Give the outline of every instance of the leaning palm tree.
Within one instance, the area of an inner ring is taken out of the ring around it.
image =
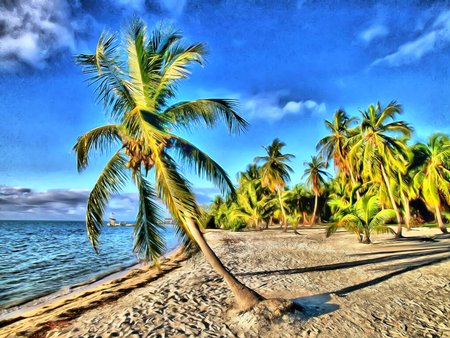
[[[273,192],[278,194],[279,202],[282,213],[283,214],[284,228],[283,232],[287,231],[286,213],[285,212],[282,200],[282,190],[286,183],[290,181],[290,175],[288,174],[294,172],[290,166],[285,163],[296,157],[291,154],[282,154],[281,151],[286,144],[277,138],[267,147],[262,146],[267,153],[267,156],[259,156],[254,159],[255,163],[264,162],[260,168],[260,174],[262,186],[268,188]]]
[[[413,129],[406,122],[400,121],[385,123],[387,119],[393,119],[395,115],[402,112],[402,106],[392,100],[386,108],[382,110],[378,102],[376,106],[372,105],[364,112],[360,110],[363,118],[361,125],[360,133],[352,138],[353,145],[349,155],[352,160],[359,156],[362,163],[362,172],[363,176],[375,182],[384,183],[392,206],[396,213],[398,224],[397,237],[402,237],[402,220],[396,203],[391,185],[391,180],[394,176],[393,172],[393,168],[402,173],[406,171],[407,160],[405,143],[393,137],[391,133],[398,133],[405,137],[409,138]]]
[[[362,243],[369,244],[371,243],[370,237],[372,233],[395,233],[392,229],[384,224],[389,220],[395,217],[396,215],[395,211],[391,209],[380,210],[380,206],[378,197],[366,194],[358,200],[352,208],[351,212],[344,216],[338,223],[332,224],[327,228],[326,235],[328,237],[337,231],[338,227],[343,227],[352,232],[358,237],[358,241]]]
[[[76,63],[83,67],[83,73],[91,76],[87,80],[89,86],[96,86],[97,102],[102,103],[110,124],[95,128],[80,137],[74,147],[77,157],[78,171],[87,168],[91,156],[114,150],[113,154],[94,186],[88,198],[86,217],[87,233],[94,250],[98,251],[98,238],[103,226],[103,216],[110,196],[119,193],[130,178],[135,183],[139,192],[139,209],[135,225],[135,239],[134,250],[146,260],[156,261],[165,248],[160,225],[161,214],[155,200],[161,199],[175,220],[178,233],[188,244],[192,238],[198,245],[213,268],[225,279],[236,298],[239,307],[248,310],[263,298],[242,284],[225,268],[204,239],[198,225],[202,217],[191,186],[181,171],[181,167],[192,168],[195,173],[211,181],[225,193],[234,193],[234,186],[224,170],[206,154],[186,140],[176,135],[175,130],[201,125],[212,127],[220,120],[224,120],[230,133],[240,133],[248,124],[235,111],[236,101],[226,99],[204,99],[171,104],[180,81],[188,77],[191,67],[196,63],[201,65],[204,61],[205,47],[202,43],[187,45],[183,44],[181,31],[159,27],[149,34],[146,23],[137,17],[129,21],[124,29],[122,42],[118,40],[118,34],[102,33],[94,54],[82,54],[77,56]],[[151,171],[154,175],[153,183],[146,177]]]
[[[326,178],[330,177],[330,174],[323,169],[327,169],[327,161],[322,160],[322,158],[318,156],[311,156],[311,162],[305,161],[304,164],[307,168],[304,172],[302,178],[307,177],[306,183],[311,192],[315,194],[315,200],[313,214],[312,214],[310,226],[314,225],[318,202],[318,198],[324,187],[325,186]]]
[[[448,233],[447,229],[442,220],[441,210],[443,201],[450,202],[450,168],[449,164],[450,158],[450,139],[446,135],[435,133],[429,139],[428,144],[417,144],[415,149],[425,155],[425,160],[421,169],[414,177],[414,185],[420,189],[422,198],[426,204],[432,207],[440,229],[444,234]]]

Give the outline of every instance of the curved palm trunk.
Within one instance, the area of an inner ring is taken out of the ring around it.
[[[250,289],[241,283],[230,273],[211,249],[201,233],[196,223],[190,219],[186,219],[187,226],[193,237],[198,244],[204,255],[207,260],[216,271],[224,278],[235,297],[238,305],[241,310],[248,310],[264,299],[261,295]]]
[[[284,226],[283,232],[287,232],[287,226],[286,215],[283,204],[282,203],[281,193],[281,189],[282,188],[278,187],[277,188],[279,199],[280,205],[282,212],[283,216]]]
[[[437,206],[435,207],[436,213],[436,217],[438,221],[439,227],[443,234],[448,234],[447,228],[445,226],[442,220],[442,216],[440,210],[441,209]]]
[[[397,232],[395,237],[398,238],[404,237],[402,235],[402,221],[401,216],[396,203],[393,197],[393,195],[390,183],[384,168],[383,164],[380,164],[381,169],[383,178],[384,178],[386,185],[388,189],[389,196],[395,212],[396,214],[397,219],[398,223],[398,227]]]
[[[318,195],[316,192],[315,199],[315,203],[313,212],[312,216],[310,220],[311,221],[310,224],[311,228],[313,226],[315,222],[315,218],[317,209],[318,199]]]

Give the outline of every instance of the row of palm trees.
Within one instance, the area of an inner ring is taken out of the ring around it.
[[[450,200],[450,139],[444,134],[433,134],[427,143],[408,144],[413,130],[407,122],[394,120],[403,110],[397,102],[391,102],[383,110],[380,105],[370,105],[366,112],[360,110],[361,118],[350,117],[341,109],[335,112],[333,121],[324,120],[330,134],[319,141],[317,146],[318,154],[305,163],[306,169],[302,177],[306,179],[306,184],[299,184],[288,190],[287,185],[294,170],[287,164],[295,155],[281,153],[285,143],[276,139],[267,147],[263,147],[267,155],[254,158],[254,163],[238,175],[237,199],[223,199],[218,196],[209,209],[209,215],[215,219],[217,225],[233,224],[237,219],[259,229],[272,223],[274,218],[280,220],[286,232],[289,223],[296,228],[300,222],[314,224],[317,213],[335,222],[330,224],[326,234],[330,235],[340,226],[344,226],[357,234],[359,240],[369,244],[371,232],[394,232],[383,224],[394,219],[397,224],[396,237],[402,237],[402,224],[411,227],[411,202],[421,200],[434,215],[442,232],[447,234],[442,215],[448,208]],[[332,160],[336,176],[332,179],[326,168]]]

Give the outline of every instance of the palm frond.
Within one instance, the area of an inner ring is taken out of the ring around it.
[[[139,190],[139,209],[135,225],[134,233],[135,241],[133,249],[139,256],[144,258],[145,262],[153,261],[158,266],[159,257],[165,250],[165,243],[163,234],[162,215],[162,209],[153,201],[157,198],[154,190],[148,182],[139,173],[137,183]]]
[[[208,180],[221,190],[222,194],[228,194],[235,195],[235,189],[229,177],[223,168],[206,154],[187,141],[180,138],[175,138],[170,141],[183,165],[183,167],[194,168],[196,174],[200,177]]]
[[[106,209],[107,202],[110,200],[111,195],[119,193],[126,183],[127,177],[125,173],[125,169],[126,159],[121,153],[117,152],[107,164],[97,181],[88,197],[86,216],[86,224],[88,237],[96,253],[98,253],[98,237],[103,226],[103,215]]]
[[[97,85],[95,91],[97,94],[96,103],[102,103],[106,112],[109,112],[113,119],[119,120],[125,112],[133,108],[135,104],[131,94],[129,78],[125,70],[125,66],[119,55],[119,47],[117,43],[117,34],[110,34],[104,31],[99,40],[95,54],[81,54],[76,57],[76,64],[83,66],[83,74],[94,74],[86,80],[89,86]]]
[[[334,234],[338,230],[339,226],[338,227],[337,223],[332,223],[328,225],[326,229],[326,236],[327,238]]]
[[[189,129],[194,125],[204,125],[209,128],[215,126],[218,121],[222,120],[226,123],[229,133],[238,135],[241,132],[246,130],[249,124],[236,112],[238,101],[230,99],[200,99],[202,100],[188,101],[183,101],[171,106],[163,113],[164,117],[177,126]]]
[[[390,209],[386,209],[381,211],[377,214],[375,216],[372,220],[369,225],[370,228],[375,228],[380,226],[384,224],[391,219],[395,218],[396,214],[394,210]]]
[[[121,144],[120,133],[120,125],[106,125],[94,129],[79,137],[72,150],[76,152],[77,160],[77,166],[78,172],[83,171],[88,165],[89,156],[93,151],[95,156],[98,153],[102,154],[106,152],[115,144]]]
[[[382,225],[378,226],[376,226],[371,229],[371,231],[377,234],[396,234],[396,233],[393,229],[388,226]]]

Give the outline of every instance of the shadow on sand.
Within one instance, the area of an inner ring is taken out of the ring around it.
[[[352,292],[381,283],[401,274],[418,269],[423,267],[432,265],[449,260],[450,258],[450,254],[436,258],[427,258],[417,261],[405,263],[387,267],[389,269],[400,269],[387,274],[368,281],[347,287],[334,292],[292,299],[296,305],[303,309],[300,314],[301,318],[305,320],[314,317],[333,312],[339,309],[339,305],[328,302],[332,301],[332,296],[343,297]],[[385,268],[381,268],[377,270],[385,270]]]
[[[236,273],[235,276],[258,276],[281,275],[295,274],[308,272],[329,271],[366,265],[386,262],[398,260],[417,258],[425,256],[429,257],[430,256],[443,254],[450,252],[450,246],[446,245],[442,245],[435,249],[421,250],[410,250],[400,251],[404,253],[387,256],[347,262],[324,265],[310,267],[290,269],[267,271],[261,271],[240,273]],[[374,251],[373,255],[377,255],[378,253]],[[420,252],[413,252],[418,251]]]

